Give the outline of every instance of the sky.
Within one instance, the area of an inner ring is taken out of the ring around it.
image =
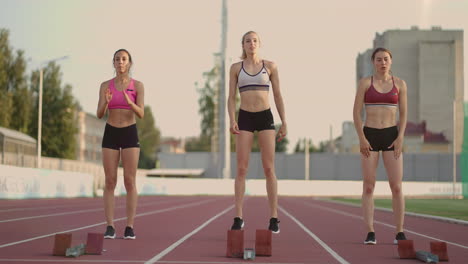
[[[28,60],[29,72],[38,68],[46,61],[65,56],[69,59],[58,61],[62,71],[62,81],[72,85],[74,95],[86,112],[96,113],[100,83],[115,76],[111,58],[117,49],[124,48],[130,51],[133,59],[132,78],[142,81],[145,87],[145,104],[151,107],[156,123],[163,136],[180,138],[200,135],[200,118],[198,111],[198,94],[195,83],[203,83],[202,73],[209,70],[214,66],[214,53],[219,52],[221,43],[221,0],[156,0],[152,1],[68,0],[0,0],[0,27],[10,30],[10,45],[16,50],[23,49]],[[468,0],[357,0],[353,1],[337,0],[228,0],[227,65],[240,60],[242,35],[249,30],[257,31],[261,40],[260,56],[277,64],[279,69],[280,87],[284,100],[288,125],[289,151],[293,149],[299,139],[308,137],[316,144],[329,138],[331,128],[334,137],[340,136],[343,121],[352,121],[352,110],[356,86],[356,57],[372,46],[375,35],[394,29],[408,29],[416,25],[422,30],[437,26],[452,30],[468,30]],[[468,88],[468,71],[467,62],[468,41],[464,40],[464,90],[466,95]],[[280,121],[271,95],[271,105],[276,123]]]

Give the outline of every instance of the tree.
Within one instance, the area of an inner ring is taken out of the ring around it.
[[[191,138],[186,141],[185,149],[189,152],[193,152],[197,151],[206,152],[210,151],[214,152],[218,151],[218,128],[216,123],[218,120],[218,91],[220,87],[220,73],[221,65],[220,54],[216,53],[215,55],[215,64],[211,70],[203,73],[204,83],[200,88],[196,82],[195,85],[199,94],[199,114],[202,116],[200,126],[201,132],[198,138]],[[230,134],[230,139],[231,151],[235,151],[235,135]],[[236,106],[238,106],[239,101],[238,94],[236,97]],[[236,117],[239,111],[236,110]]]
[[[10,127],[10,123],[12,118],[13,106],[13,92],[10,88],[10,71],[13,54],[9,44],[9,31],[4,29],[0,29],[0,126],[6,127]]]
[[[319,147],[317,147],[313,144],[311,139],[308,139],[309,143],[309,152],[324,152],[325,150],[325,146],[322,141],[319,145]],[[297,143],[296,144],[294,151],[296,153],[305,151],[305,139],[299,139]]]
[[[25,74],[26,68],[26,62],[24,58],[24,51],[19,50],[10,68],[11,75],[10,80],[10,86],[13,92],[13,96],[12,99],[13,103],[12,116],[11,120],[10,127],[21,132],[26,133],[28,132],[29,125],[31,122],[32,114],[33,98],[32,91],[28,87]]]
[[[72,89],[71,85],[65,85],[62,89],[61,84],[61,76],[60,67],[51,61],[43,70],[43,88],[42,121],[42,155],[44,156],[71,159],[75,159],[75,149],[76,147],[75,136],[77,129],[75,114],[79,106],[72,94]],[[34,100],[33,115],[31,119],[29,134],[37,138],[38,109],[39,71],[34,71],[31,77],[31,86],[35,94]]]
[[[160,130],[156,127],[154,118],[150,107],[145,105],[144,110],[145,113],[143,119],[137,118],[138,135],[140,144],[140,151],[139,168],[143,168],[148,169],[154,168],[157,160],[156,153],[160,145]]]
[[[28,88],[26,74],[26,61],[24,58],[24,51],[18,49],[15,54],[9,43],[9,34],[8,30],[0,29],[0,126],[6,127],[26,133],[28,132],[28,126],[30,122],[32,102],[32,93]]]

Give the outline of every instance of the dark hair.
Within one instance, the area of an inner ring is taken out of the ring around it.
[[[373,62],[374,61],[376,53],[381,52],[385,52],[389,54],[390,56],[390,58],[392,58],[392,54],[391,53],[388,49],[381,47],[377,48],[373,51],[371,58]]]
[[[116,51],[113,56],[113,61],[114,63],[116,54],[122,51],[126,52],[128,55],[130,63],[132,63],[132,59],[131,54],[127,51],[129,50],[124,49],[120,49]]]
[[[243,46],[245,39],[246,36],[253,33],[254,34],[256,34],[260,42],[260,39],[258,35],[255,31],[249,31],[247,32],[243,35],[241,43],[242,47],[242,52],[241,59],[243,59],[247,58],[246,52],[245,51],[243,47]]]

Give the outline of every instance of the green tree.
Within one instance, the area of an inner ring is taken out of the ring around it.
[[[11,63],[13,59],[12,49],[9,44],[9,31],[5,29],[0,29],[0,126],[6,127],[10,127],[10,123],[12,118],[13,108],[13,92],[10,85],[10,75]]]
[[[60,67],[51,61],[43,70],[43,93],[42,116],[42,155],[49,157],[53,157],[71,159],[75,159],[75,149],[76,147],[75,136],[77,129],[75,114],[79,106],[72,94],[72,89],[71,85],[65,85],[62,89]],[[31,77],[31,85],[32,89],[35,93],[33,112],[30,127],[29,134],[37,138],[38,109],[39,71],[34,71]]]
[[[324,152],[325,150],[325,144],[322,142],[320,142],[319,147],[317,147],[313,144],[311,139],[308,139],[309,143],[309,152]],[[299,139],[296,144],[295,147],[294,152],[296,153],[305,151],[305,139]]]
[[[221,65],[220,54],[216,53],[215,55],[215,64],[211,70],[203,73],[204,82],[200,88],[198,83],[194,83],[199,94],[199,113],[201,116],[201,121],[200,125],[201,131],[199,137],[191,138],[186,141],[185,150],[189,152],[194,152],[198,151],[202,152],[217,151],[218,139],[216,123],[218,111],[218,90],[220,87],[220,73]],[[230,134],[230,139],[231,151],[235,151],[235,135]],[[236,99],[236,103],[239,104],[239,99],[237,94]],[[226,81],[227,83],[229,77],[227,75]],[[236,117],[238,113],[238,110],[236,110]]]
[[[188,138],[185,143],[185,150],[188,152],[210,152],[211,150],[211,138],[202,135],[197,137]]]
[[[144,110],[145,113],[143,119],[137,118],[138,135],[140,143],[140,151],[139,168],[143,168],[148,169],[154,168],[157,160],[156,153],[160,145],[160,131],[156,126],[154,117],[150,107],[145,105]]]
[[[24,51],[19,50],[10,68],[11,77],[10,78],[10,86],[13,92],[13,97],[12,99],[13,103],[12,116],[11,120],[10,127],[21,132],[26,133],[28,132],[28,127],[31,122],[32,114],[33,99],[32,92],[28,87],[26,79],[26,62],[24,58]]]

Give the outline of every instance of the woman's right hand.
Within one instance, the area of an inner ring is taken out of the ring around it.
[[[369,158],[370,154],[370,152],[372,149],[371,145],[370,144],[366,138],[362,138],[364,139],[360,139],[360,151],[363,156],[367,158]]]
[[[233,121],[235,122],[231,122],[230,128],[230,132],[233,134],[240,134],[240,132],[237,122]]]
[[[111,93],[110,89],[106,89],[105,97],[107,105],[108,104],[109,104],[112,99],[112,91]]]

